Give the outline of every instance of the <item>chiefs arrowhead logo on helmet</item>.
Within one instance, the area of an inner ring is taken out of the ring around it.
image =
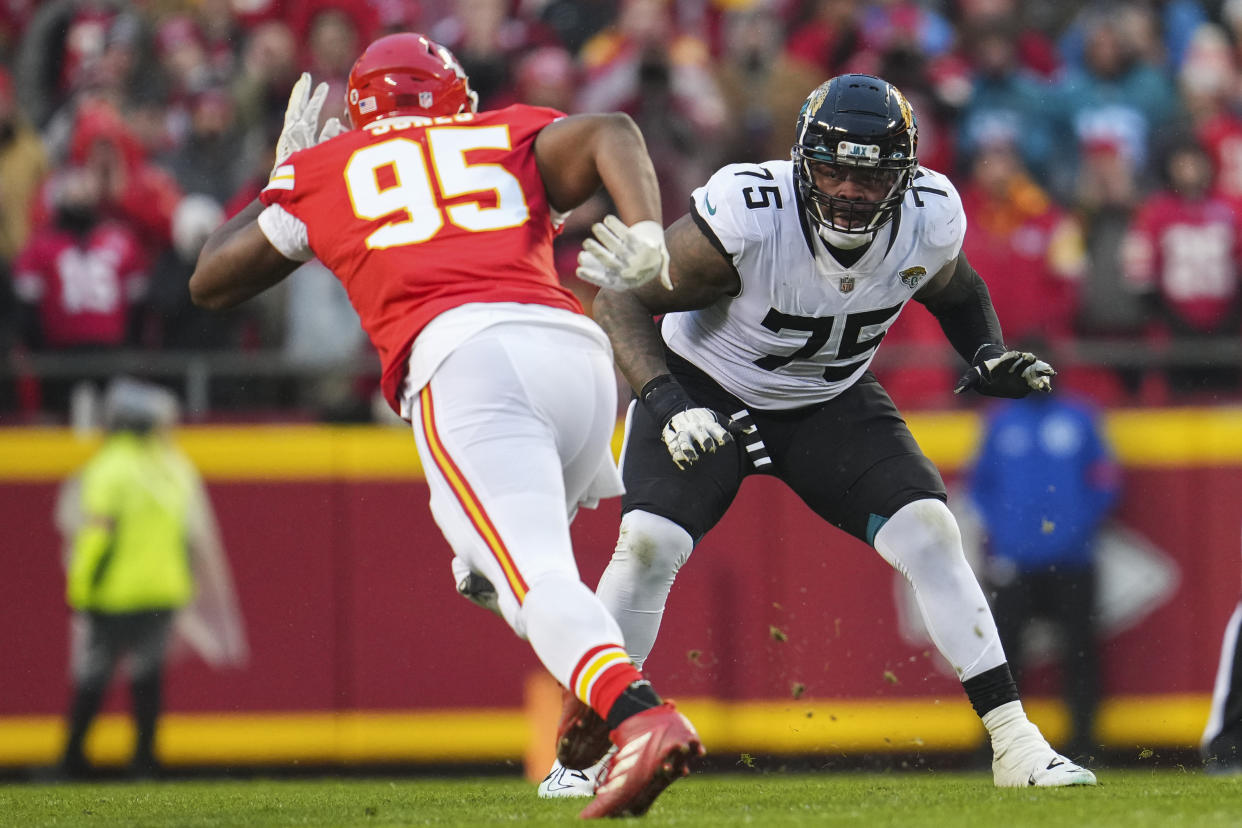
[[[370,44],[353,65],[348,79],[346,105],[352,125],[358,128],[378,119],[396,114],[417,115],[432,117],[477,111],[477,95],[470,89],[467,76],[454,55],[446,48],[418,33],[399,33],[383,37]]]

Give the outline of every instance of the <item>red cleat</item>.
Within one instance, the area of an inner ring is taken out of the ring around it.
[[[556,758],[564,767],[574,770],[586,769],[597,763],[611,747],[607,723],[591,708],[567,690],[563,690],[563,702],[561,719],[558,726]]]
[[[578,815],[584,819],[643,815],[662,791],[678,778],[688,775],[691,763],[705,753],[698,735],[690,721],[677,711],[672,703],[666,702],[658,707],[643,711],[627,719],[609,735],[618,749],[605,766],[597,783],[595,799]]]

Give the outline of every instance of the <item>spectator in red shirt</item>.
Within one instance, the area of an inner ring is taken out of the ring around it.
[[[988,285],[998,314],[1004,321],[1006,340],[1021,341],[1038,337],[1054,345],[1070,337],[1078,305],[1079,286],[1086,264],[1081,228],[1075,219],[1057,206],[1029,175],[1013,142],[998,139],[980,147],[973,156],[969,179],[960,192],[970,231],[966,236],[963,251],[982,272],[997,274]]]
[[[1242,208],[1242,117],[1238,112],[1239,77],[1233,49],[1221,27],[1209,24],[1200,27],[1194,36],[1186,58],[1178,75],[1179,89],[1197,137],[1212,158],[1215,173],[1214,188],[1216,192]]]
[[[51,184],[54,209],[49,220],[36,228],[14,264],[14,290],[18,303],[18,332],[20,343],[31,350],[95,352],[123,347],[136,341],[139,319],[138,308],[146,293],[147,281],[143,251],[136,234],[124,223],[105,219],[101,210],[102,183],[94,170],[84,167],[69,168],[56,176]],[[30,404],[48,410],[66,410],[71,387],[85,377],[61,376],[31,388]]]
[[[1147,333],[1157,341],[1169,338],[1188,341],[1237,336],[1242,330],[1242,293],[1239,289],[1238,257],[1242,249],[1242,220],[1226,200],[1212,193],[1213,169],[1209,154],[1197,141],[1187,136],[1177,141],[1167,155],[1163,168],[1168,186],[1141,203],[1123,245],[1123,268],[1129,287],[1145,296],[1153,315]],[[1166,377],[1173,393],[1236,391],[1240,378],[1236,365],[1201,364],[1193,366],[1172,365]]]
[[[146,253],[151,257],[158,255],[171,239],[171,215],[182,195],[173,177],[164,170],[150,163],[142,146],[119,112],[112,105],[99,101],[85,102],[79,109],[70,146],[70,162],[93,168],[102,189],[99,209],[102,216],[128,223],[143,240]]]
[[[120,347],[134,342],[135,305],[144,297],[147,281],[141,246],[134,232],[125,224],[105,219],[102,212],[102,183],[94,170],[84,167],[67,168],[52,181],[54,212],[50,221],[36,229],[15,263],[15,288],[19,301],[28,309],[22,329],[24,342],[33,349],[90,349]]]

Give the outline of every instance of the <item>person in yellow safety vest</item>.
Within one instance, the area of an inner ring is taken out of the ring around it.
[[[62,486],[55,517],[66,541],[66,598],[74,613],[71,659],[74,688],[66,741],[59,767],[62,776],[81,777],[91,770],[84,751],[85,738],[121,659],[128,657],[136,740],[131,766],[134,775],[154,776],[160,768],[155,751],[155,731],[161,708],[162,673],[174,629],[212,665],[243,663],[247,654],[244,635],[214,517],[199,474],[191,461],[167,436],[177,417],[177,399],[164,388],[122,377],[110,384],[102,404],[106,439],[80,472]]]

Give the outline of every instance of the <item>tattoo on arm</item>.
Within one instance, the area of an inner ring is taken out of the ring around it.
[[[599,291],[594,304],[595,319],[607,333],[612,343],[616,364],[636,391],[656,376],[668,372],[662,339],[652,317],[669,312],[700,309],[738,291],[738,279],[732,264],[715,249],[689,217],[685,216],[666,230],[666,240],[670,253],[670,267],[674,288],[671,292],[653,281],[631,292]]]
[[[636,392],[654,377],[668,372],[661,337],[651,313],[637,297],[631,293],[600,291],[594,303],[594,317],[610,338],[616,364]]]

